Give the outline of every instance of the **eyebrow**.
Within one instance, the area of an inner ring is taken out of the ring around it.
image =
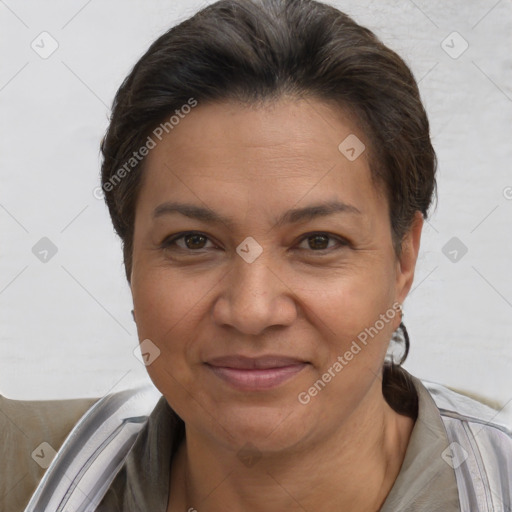
[[[289,210],[280,216],[275,223],[275,226],[279,227],[285,224],[293,224],[301,222],[309,221],[315,218],[328,216],[337,213],[347,213],[360,215],[363,213],[355,206],[338,201],[332,201],[310,205],[302,208],[297,208]],[[210,209],[189,203],[169,202],[165,202],[156,207],[153,213],[153,219],[176,213],[211,224],[225,224],[228,228],[233,229],[235,225],[234,221],[217,213]]]

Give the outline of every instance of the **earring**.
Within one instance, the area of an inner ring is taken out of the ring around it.
[[[397,328],[393,333],[392,338],[392,340],[396,342],[401,342],[401,338],[397,331],[402,331],[403,334],[403,328],[405,328],[403,321],[404,313],[403,308],[403,304],[399,303],[398,306],[397,310],[400,314],[400,322]]]
[[[136,322],[134,310],[132,308],[131,312],[133,319],[134,322]]]

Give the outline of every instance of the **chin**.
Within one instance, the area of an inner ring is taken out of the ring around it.
[[[230,448],[237,451],[248,444],[263,452],[280,452],[299,443],[306,434],[308,424],[305,418],[293,411],[281,406],[262,406],[245,404],[229,406],[225,406],[217,409],[216,418],[220,424],[216,430],[218,436],[222,437],[221,442],[228,444]]]

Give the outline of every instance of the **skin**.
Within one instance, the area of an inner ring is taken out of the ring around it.
[[[306,406],[298,401],[298,394],[308,390],[351,345],[352,341],[397,302],[403,303],[413,281],[423,221],[420,211],[405,238],[399,259],[393,249],[387,199],[371,182],[367,151],[351,162],[338,149],[339,143],[353,133],[369,148],[369,141],[349,114],[319,100],[284,98],[253,109],[234,102],[199,105],[149,153],[136,210],[131,283],[139,340],[150,339],[162,352],[147,368],[151,379],[186,425],[186,442],[181,445],[172,463],[168,512],[196,509],[200,512],[227,510],[250,512],[378,510],[392,487],[402,464],[414,421],[393,411],[382,395],[382,366],[390,338],[401,321],[398,313]],[[217,356],[240,354],[255,357],[269,353],[296,357],[310,364],[282,385],[266,391],[239,391],[214,375],[203,362]],[[287,210],[336,199],[359,208],[361,215],[345,212],[278,226],[275,220]],[[160,204],[172,200],[203,206],[231,219],[234,225],[212,224],[175,213],[152,219],[153,210]],[[235,250],[250,235],[264,250],[253,263],[246,262]],[[182,238],[166,249],[160,246],[167,237],[190,230],[199,231],[207,238]],[[248,441],[260,458],[248,466],[236,455]],[[330,234],[318,241],[310,233]],[[348,242],[341,245],[336,236]]]

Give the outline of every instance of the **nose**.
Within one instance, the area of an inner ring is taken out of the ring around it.
[[[213,319],[219,325],[228,325],[245,334],[252,335],[258,335],[268,327],[292,325],[297,315],[297,305],[292,284],[285,282],[276,264],[262,255],[250,264],[241,258],[237,258],[231,271],[224,278],[219,285],[221,289],[213,307]]]

